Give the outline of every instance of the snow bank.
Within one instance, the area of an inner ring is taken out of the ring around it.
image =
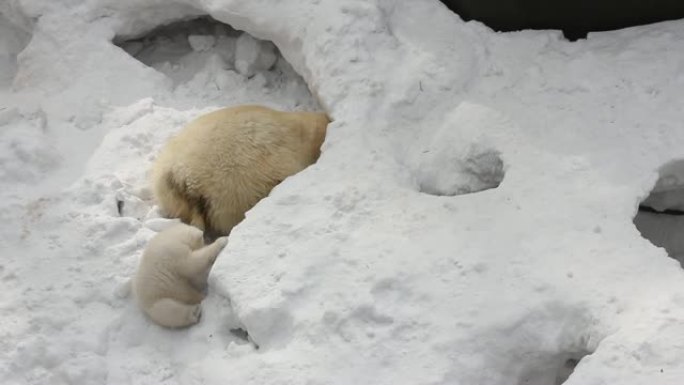
[[[0,83],[1,164],[4,261],[0,270],[3,315],[0,378],[6,384],[108,383],[113,384],[356,384],[680,384],[684,369],[679,359],[684,341],[684,282],[679,264],[641,236],[632,221],[640,202],[652,192],[664,164],[681,159],[684,145],[681,62],[684,49],[684,23],[674,22],[592,35],[586,40],[568,44],[557,31],[497,34],[476,23],[464,23],[437,1],[319,1],[304,3],[269,1],[75,1],[15,0],[1,6],[0,33],[0,65],[11,70],[11,82]],[[149,323],[134,306],[125,285],[147,240],[165,221],[158,218],[146,184],[146,170],[163,142],[193,117],[220,106],[255,102],[285,109],[317,109],[320,103],[333,119],[319,162],[281,184],[235,228],[213,271],[200,325],[183,331],[163,330]]]

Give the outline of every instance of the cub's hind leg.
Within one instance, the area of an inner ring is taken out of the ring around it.
[[[199,303],[195,304],[185,304],[170,298],[164,298],[155,302],[146,312],[153,321],[162,326],[170,328],[178,328],[190,326],[198,322],[201,315],[201,308]]]

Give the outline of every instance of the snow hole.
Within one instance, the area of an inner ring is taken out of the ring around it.
[[[259,40],[249,34],[235,29],[206,15],[196,17],[181,12],[175,19],[157,25],[141,16],[132,21],[113,39],[113,43],[141,63],[164,75],[171,89],[163,89],[159,97],[155,96],[154,104],[176,108],[230,106],[242,104],[259,104],[289,111],[322,111],[303,78],[286,61],[272,42]],[[148,215],[150,197],[142,199],[134,189],[143,187],[127,186],[116,195],[115,208],[120,216],[141,219]],[[122,139],[133,138],[139,141],[139,134],[132,128],[122,127]],[[150,109],[142,104],[143,111],[134,114],[143,114]],[[134,180],[145,180],[143,176],[136,176]],[[128,143],[121,143],[127,152]],[[161,11],[154,14],[166,15]],[[152,147],[156,143],[146,143]]]
[[[498,187],[503,180],[505,174],[504,169],[504,163],[500,156],[499,151],[488,146],[484,146],[478,143],[474,143],[463,153],[453,152],[450,148],[440,145],[434,148],[424,150],[422,158],[419,165],[417,179],[420,192],[438,196],[453,196],[478,192]]]
[[[561,353],[553,355],[546,355],[537,357],[537,367],[530,368],[523,372],[518,385],[561,385],[566,382],[581,359],[590,353],[585,351],[583,352]]]
[[[567,382],[582,359],[595,351],[598,345],[587,331],[591,326],[592,318],[585,309],[550,301],[530,309],[525,315],[504,327],[493,329],[484,335],[479,336],[478,343],[483,345],[474,347],[480,352],[489,352],[482,367],[490,369],[471,378],[471,383],[506,385],[560,385]]]
[[[201,81],[211,83],[218,90],[229,90],[240,87],[246,77],[264,87],[270,86],[299,77],[279,52],[272,42],[259,40],[246,33],[237,30],[208,16],[204,16],[195,19],[178,21],[158,27],[140,36],[127,37],[116,37],[113,42],[137,60],[163,74],[173,82],[174,87],[188,83]],[[211,75],[212,79],[195,79]]]
[[[675,160],[666,164],[659,169],[659,177],[649,196],[640,203],[638,211],[633,222],[644,238],[648,239],[654,245],[664,248],[670,257],[677,260],[684,268],[684,160]]]

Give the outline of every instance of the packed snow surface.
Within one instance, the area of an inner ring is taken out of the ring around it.
[[[683,208],[684,159],[684,20],[597,34],[571,44],[556,30],[498,34],[476,22],[465,23],[436,0],[317,0],[313,1],[237,0],[7,0],[0,2],[0,166],[2,231],[0,235],[0,384],[34,384],[312,384],[681,385],[684,379],[684,275],[678,262],[641,235],[633,221],[642,200],[659,210]],[[165,330],[149,322],[134,304],[127,285],[147,241],[169,221],[158,216],[147,182],[148,169],[161,145],[191,119],[221,106],[258,103],[286,110],[326,110],[332,120],[319,162],[277,186],[233,231],[213,270],[200,324],[184,330]],[[679,222],[652,214],[644,232],[678,244]]]

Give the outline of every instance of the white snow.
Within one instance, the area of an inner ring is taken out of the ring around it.
[[[247,76],[252,76],[259,71],[269,70],[277,60],[274,52],[275,48],[272,43],[265,41],[259,41],[247,33],[243,33],[237,39],[235,43],[235,68],[241,74]]]
[[[684,377],[684,271],[674,258],[642,237],[633,222],[639,204],[656,188],[651,201],[658,210],[681,208],[684,145],[684,22],[676,21],[592,35],[570,44],[556,30],[498,34],[476,22],[465,23],[435,0],[320,0],[308,2],[209,0],[11,0],[0,3],[0,179],[2,186],[0,249],[0,384],[461,384],[518,385],[681,384]],[[150,323],[134,305],[127,284],[149,237],[169,223],[157,214],[145,177],[159,147],[192,118],[221,106],[256,102],[287,110],[326,110],[332,120],[319,162],[282,183],[235,228],[213,271],[200,325],[180,331],[164,330]],[[648,229],[677,244],[680,226],[659,222]]]

